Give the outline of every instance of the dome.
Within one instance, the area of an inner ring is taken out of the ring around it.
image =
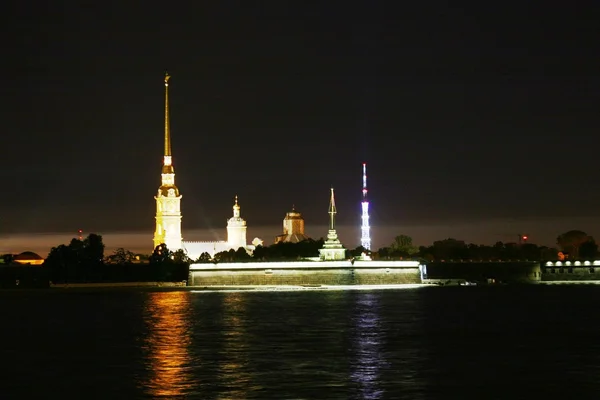
[[[35,253],[33,252],[27,251],[16,255],[13,259],[13,261],[22,264],[24,264],[41,265],[44,261],[42,257]]]
[[[293,206],[291,211],[286,213],[286,217],[285,218],[286,220],[293,219],[302,219],[302,216],[300,212],[296,211],[295,206]]]
[[[17,255],[13,258],[15,261],[22,260],[43,260],[43,258],[34,252],[27,251]]]

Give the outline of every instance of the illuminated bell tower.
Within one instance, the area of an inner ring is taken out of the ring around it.
[[[236,194],[235,199],[235,203],[233,207],[233,216],[228,220],[227,229],[227,242],[235,251],[241,247],[246,248],[247,244],[247,239],[246,232],[247,228],[245,220],[241,218],[240,211],[240,207],[238,203],[238,198]]]
[[[170,128],[168,98],[168,83],[170,76],[165,72],[164,82],[165,88],[165,99],[164,154],[161,178],[161,184],[155,197],[156,203],[156,227],[154,235],[154,248],[159,245],[165,243],[168,249],[174,251],[182,248],[181,220],[180,202],[182,197],[175,185],[175,175],[172,160],[170,136]]]

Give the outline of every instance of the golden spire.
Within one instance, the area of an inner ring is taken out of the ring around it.
[[[165,72],[165,76],[164,80],[165,86],[165,116],[164,120],[165,124],[165,138],[164,136],[165,144],[165,156],[171,156],[170,130],[169,114],[168,95],[168,82],[170,78],[168,72]]]
[[[235,199],[235,203],[233,207],[233,217],[236,218],[240,218],[240,207],[238,203],[238,197],[236,194]]]
[[[165,124],[164,141],[164,158],[162,172],[164,174],[174,174],[174,169],[172,163],[171,149],[170,132],[169,108],[168,101],[168,83],[170,76],[166,71],[165,73],[164,81],[165,87],[165,115],[164,120]]]
[[[329,209],[330,219],[329,229],[334,231],[335,227],[335,215],[337,212],[335,204],[334,194],[334,190],[335,189],[331,188],[331,193]]]

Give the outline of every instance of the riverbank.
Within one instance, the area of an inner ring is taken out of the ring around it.
[[[180,282],[109,282],[87,283],[70,283],[58,284],[50,283],[48,288],[67,289],[92,288],[177,288],[186,287],[186,281]]]

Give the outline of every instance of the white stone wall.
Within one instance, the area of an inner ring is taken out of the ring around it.
[[[190,259],[194,261],[198,259],[202,253],[206,253],[210,254],[211,258],[217,253],[224,251],[227,251],[231,248],[228,242],[224,241],[212,242],[193,242],[183,241],[183,247],[187,254]]]
[[[348,285],[399,284],[413,284],[422,282],[422,269],[418,262],[405,261],[389,262],[381,262],[365,261],[352,263],[348,261],[322,261],[320,262],[278,262],[242,263],[194,264],[190,266],[189,286],[250,285]]]

